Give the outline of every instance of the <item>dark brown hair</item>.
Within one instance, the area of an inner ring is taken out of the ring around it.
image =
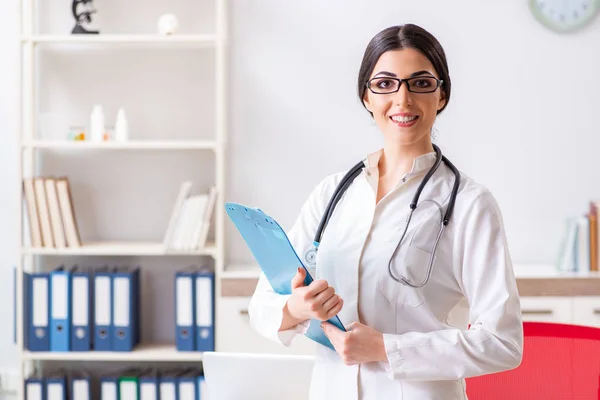
[[[366,48],[361,65],[358,77],[358,94],[361,102],[364,106],[363,100],[365,96],[366,84],[381,55],[388,51],[409,48],[416,49],[429,59],[439,76],[443,82],[441,88],[444,92],[446,101],[442,108],[438,110],[437,114],[441,113],[446,107],[449,101],[451,92],[451,83],[445,53],[441,45],[435,37],[423,28],[413,24],[404,24],[406,25],[393,26],[385,29],[373,37]]]

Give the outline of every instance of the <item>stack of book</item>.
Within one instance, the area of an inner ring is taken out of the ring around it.
[[[589,211],[583,215],[574,216],[567,218],[564,234],[561,241],[559,254],[556,263],[556,267],[559,271],[568,272],[587,272],[600,270],[600,258],[598,252],[599,248],[600,230],[600,225],[598,221],[600,202],[591,201]]]
[[[217,195],[216,187],[211,187],[208,193],[192,194],[192,183],[188,181],[182,183],[173,210],[166,233],[164,237],[163,244],[166,249],[181,250],[198,250],[203,249],[206,244],[207,239],[212,216],[214,211]]]
[[[30,235],[30,242],[33,247],[40,248],[77,248],[81,246],[80,238],[72,202],[72,197],[68,177],[30,177],[23,180],[24,197]]]

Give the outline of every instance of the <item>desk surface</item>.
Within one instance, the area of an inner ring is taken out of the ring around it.
[[[600,296],[600,272],[582,273],[570,273],[560,272],[548,265],[515,265],[515,271],[520,296]],[[248,269],[228,274],[221,280],[222,290],[222,296],[240,296],[245,297],[253,294],[258,278],[258,269]]]

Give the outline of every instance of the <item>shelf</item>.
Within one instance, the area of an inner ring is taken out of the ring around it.
[[[516,278],[521,279],[554,279],[558,278],[563,279],[588,279],[592,278],[596,279],[600,279],[600,271],[558,271],[555,266],[543,264],[521,264],[515,263],[513,266]]]
[[[221,279],[259,279],[261,272],[260,268],[256,265],[233,265],[227,267],[221,274]]]
[[[219,142],[211,140],[191,140],[185,141],[171,140],[161,141],[139,140],[133,140],[125,142],[108,141],[104,142],[55,140],[36,140],[22,143],[22,148],[47,149],[100,149],[123,150],[147,150],[151,149],[158,150],[216,150]]]
[[[144,256],[194,255],[203,255],[215,257],[218,254],[214,245],[210,245],[201,250],[179,250],[165,249],[162,243],[148,242],[92,242],[85,243],[79,248],[51,249],[26,247],[22,249],[22,253],[28,255],[100,255],[107,256],[111,255]]]
[[[125,361],[129,362],[136,361],[155,361],[172,362],[170,361],[182,362],[189,361],[194,362],[198,362],[202,360],[202,352],[178,352],[173,344],[141,344],[135,348],[133,352],[102,352],[98,351],[80,352],[35,352],[23,351],[22,360],[46,360],[69,361]]]
[[[138,44],[145,45],[191,45],[195,47],[211,47],[217,45],[217,35],[207,34],[177,34],[168,36],[164,36],[156,34],[104,34],[83,34],[73,35],[69,34],[63,35],[36,35],[22,37],[21,41],[24,43],[30,42],[36,44],[94,44],[117,45],[134,45]]]

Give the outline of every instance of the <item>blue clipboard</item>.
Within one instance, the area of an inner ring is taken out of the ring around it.
[[[291,286],[291,281],[297,272],[298,267],[304,268],[306,272],[305,285],[308,285],[314,280],[296,253],[285,232],[277,222],[258,208],[254,208],[237,203],[227,202],[225,208],[228,215],[242,236],[269,282],[276,293],[286,295],[292,293]],[[320,326],[321,320],[312,319],[305,336],[318,343],[335,350]],[[328,321],[340,329],[346,331],[337,314]]]

